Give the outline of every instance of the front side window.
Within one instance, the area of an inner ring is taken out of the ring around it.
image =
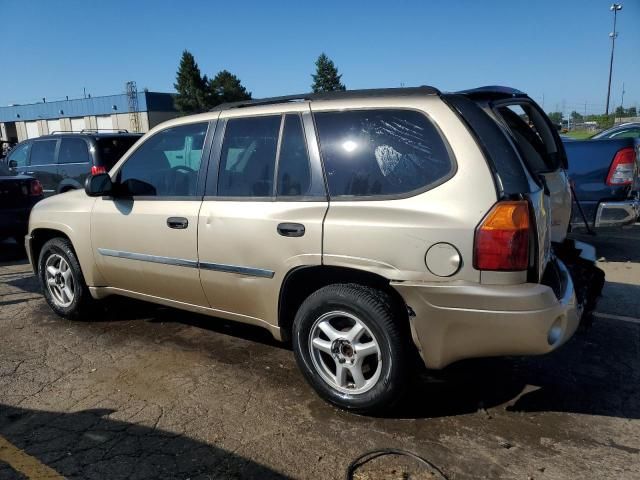
[[[119,171],[118,180],[125,192],[132,195],[149,196],[171,196],[186,197],[196,195],[198,175],[200,167],[205,136],[207,131],[208,123],[204,122],[171,127],[157,133],[143,143],[139,147],[127,160]]]
[[[32,143],[25,143],[15,147],[8,156],[7,162],[15,162],[15,167],[23,167],[28,164],[29,156],[29,151]]]
[[[299,114],[286,114],[285,119],[278,163],[278,170],[277,193],[278,197],[296,197],[308,195],[311,185],[311,174],[310,161],[304,134],[301,118]]]
[[[80,138],[62,138],[61,142],[58,162],[62,164],[75,163],[89,163],[88,145],[86,141]]]
[[[31,159],[31,165],[36,166],[55,164],[55,151],[57,140],[42,140],[40,141],[35,141],[32,146]]]
[[[281,115],[257,117],[228,119],[226,126],[220,163],[218,183],[218,195],[233,197],[270,197],[273,192],[274,169],[281,119]]]
[[[439,132],[424,114],[408,110],[377,109],[334,112],[320,112],[314,114],[319,136],[324,165],[331,196],[372,196],[399,195],[426,188],[446,178],[453,171],[454,165],[447,148]]]

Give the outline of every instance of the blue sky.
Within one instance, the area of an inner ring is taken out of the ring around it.
[[[446,91],[490,84],[510,85],[526,91],[550,110],[561,109],[594,112],[604,111],[612,24],[609,0],[412,1],[406,0],[386,1],[221,1],[50,1],[0,0],[2,71],[0,75],[0,105],[82,96],[83,87],[94,96],[123,92],[126,80],[137,80],[138,87],[158,91],[172,91],[181,51],[188,48],[195,56],[203,72],[211,76],[223,68],[237,74],[255,97],[279,95],[309,91],[315,58],[324,50],[336,63],[348,88],[363,88],[429,84]],[[612,89],[612,105],[619,105],[624,80],[626,106],[640,103],[640,0],[622,0],[624,7],[618,18],[618,37]]]

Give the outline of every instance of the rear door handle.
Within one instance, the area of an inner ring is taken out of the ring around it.
[[[188,226],[188,219],[183,217],[169,217],[167,220],[167,225],[169,228],[176,229],[186,229]]]
[[[302,237],[305,233],[305,226],[301,224],[297,223],[280,223],[277,228],[278,233],[283,236],[290,237]]]

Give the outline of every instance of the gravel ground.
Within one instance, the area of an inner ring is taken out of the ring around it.
[[[378,448],[405,448],[429,459],[452,479],[511,479],[640,478],[640,225],[627,230],[586,239],[597,245],[608,280],[593,328],[575,337],[559,351],[545,357],[474,360],[459,363],[442,372],[424,374],[415,379],[409,399],[399,408],[380,418],[356,416],[330,407],[314,394],[297,371],[292,352],[259,329],[128,300],[110,301],[106,314],[89,322],[67,322],[56,317],[47,307],[22,252],[15,244],[0,243],[0,479],[43,478],[260,478],[340,479],[351,461],[365,451]],[[387,455],[358,468],[355,479],[437,479],[415,461]]]

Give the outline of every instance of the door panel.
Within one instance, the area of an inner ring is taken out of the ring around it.
[[[197,226],[200,201],[176,201],[102,198],[96,202],[92,215],[92,242],[97,265],[109,286],[201,306],[208,306],[200,282],[197,266]],[[182,217],[187,219],[189,227],[182,229],[170,228],[167,224],[168,217]]]
[[[60,182],[60,178],[58,174],[58,167],[56,162],[58,141],[57,139],[47,139],[43,140],[38,140],[34,141],[31,148],[30,165],[29,171],[42,183],[45,196],[49,196],[57,193],[58,186]]]
[[[202,285],[210,305],[224,316],[258,324],[265,322],[275,327],[278,323],[278,303],[281,284],[289,271],[300,266],[320,265],[322,257],[322,225],[328,206],[315,134],[307,103],[288,106],[289,111],[282,115],[243,118],[233,112],[224,112],[232,118],[219,121],[224,125],[217,133],[207,180],[207,195],[203,202],[199,219],[198,247]]]
[[[204,186],[199,184],[206,166],[201,160],[205,149],[208,121],[164,128],[149,137],[126,159],[115,176],[115,198],[103,197],[96,201],[92,215],[92,244],[97,265],[108,286],[203,307],[209,306],[201,286],[198,267],[197,234],[199,213]],[[182,161],[171,162],[170,158],[175,159],[188,145],[190,154],[188,159],[181,155]]]
[[[279,288],[287,272],[300,265],[321,265],[322,223],[327,207],[327,202],[226,201],[204,200],[200,215],[198,245],[201,269],[200,273],[203,287],[210,304],[215,309],[265,321],[276,326]],[[302,237],[286,237],[277,232],[280,223],[300,223],[306,228]]]

